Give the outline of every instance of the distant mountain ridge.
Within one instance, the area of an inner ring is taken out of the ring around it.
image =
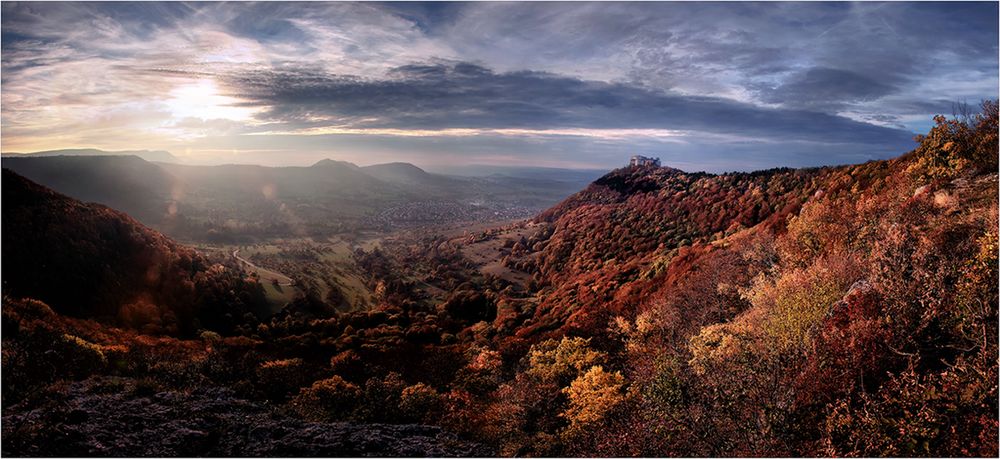
[[[122,211],[148,224],[160,225],[168,214],[172,190],[176,189],[179,180],[160,166],[133,155],[109,156],[41,156],[25,155],[21,156],[5,156],[2,162],[3,166],[31,180],[61,193],[86,202],[97,202]]]
[[[426,183],[434,177],[422,169],[412,164],[403,162],[393,162],[362,167],[361,170],[370,175],[385,181],[392,182]]]
[[[360,169],[357,165],[348,161],[334,160],[329,158],[325,158],[316,162],[309,167],[343,167],[353,169]]]
[[[51,150],[27,153],[4,153],[2,158],[29,157],[75,156],[136,156],[150,162],[180,163],[179,159],[168,151],[158,150],[132,150],[108,151],[97,149],[89,148],[87,149],[69,149]]]
[[[362,229],[386,229],[395,227],[474,220],[526,218],[558,202],[581,188],[583,183],[543,177],[530,178],[498,175],[486,177],[461,177],[429,173],[412,164],[399,162],[360,167],[350,162],[325,159],[308,166],[273,167],[235,164],[209,166],[147,161],[135,155],[27,155],[9,156],[2,158],[4,166],[34,181],[81,200],[100,203],[121,210],[175,238],[219,242],[249,242],[260,238],[334,234]]]

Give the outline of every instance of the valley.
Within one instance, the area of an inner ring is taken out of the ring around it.
[[[56,152],[4,157],[4,166],[76,197],[124,209],[146,224],[192,246],[216,259],[225,259],[253,274],[263,287],[272,314],[299,297],[337,311],[361,311],[375,306],[374,285],[353,260],[356,249],[371,251],[387,240],[398,246],[416,242],[426,234],[462,234],[522,220],[557,202],[583,185],[577,181],[589,173],[552,169],[527,169],[511,171],[512,176],[496,174],[480,177],[433,175],[409,164],[397,163],[360,167],[342,161],[322,160],[310,167],[269,168],[256,166],[191,166],[161,162],[148,162],[126,151],[104,156],[101,151],[85,150],[63,156]],[[492,246],[488,252],[473,256],[486,266],[482,274],[505,277],[507,281],[524,285],[529,276],[511,271],[492,258],[501,250]],[[420,284],[422,293],[440,301],[447,291],[421,280],[427,273],[407,279]]]
[[[245,244],[292,237],[350,237],[367,232],[385,233],[407,228],[445,227],[471,221],[494,222],[530,217],[586,185],[587,173],[564,177],[562,170],[518,172],[531,177],[496,175],[477,177],[430,174],[410,164],[394,163],[362,167],[342,161],[322,160],[309,167],[267,167],[243,165],[197,166],[147,161],[133,155],[106,155],[68,156],[5,155],[3,166],[69,195],[118,208],[170,236],[195,243]]]
[[[404,166],[406,180],[326,163],[355,182],[346,190],[310,168],[271,171],[260,168],[200,171],[113,157],[4,160],[4,449],[20,452],[49,451],[59,432],[104,432],[124,424],[100,413],[112,404],[150,404],[170,409],[179,432],[198,432],[175,442],[152,423],[133,426],[120,440],[124,449],[151,442],[155,454],[212,454],[227,450],[211,439],[234,435],[228,416],[205,422],[204,405],[245,412],[275,435],[250,451],[345,454],[359,447],[322,426],[416,442],[415,451],[391,440],[388,452],[544,456],[595,454],[606,456],[874,455],[896,441],[884,422],[900,423],[937,453],[980,454],[996,444],[997,261],[996,104],[988,102],[973,124],[941,119],[914,150],[895,159],[848,166],[707,174],[656,166],[617,168],[534,216],[512,218],[514,214],[439,213],[435,210],[373,225],[369,218],[407,201],[418,209],[425,197],[408,198],[413,168]],[[18,176],[14,168],[83,197],[113,202],[111,190],[144,190],[122,205],[161,205],[155,186],[180,187],[161,219],[139,209],[146,222],[100,204],[84,202]],[[126,167],[164,179],[98,182],[94,164]],[[66,447],[94,452],[93,433],[78,433]],[[905,411],[916,403],[940,418],[912,417]],[[51,402],[70,407],[67,416],[43,415]],[[947,423],[959,430],[929,430]],[[65,288],[47,289],[52,278]]]

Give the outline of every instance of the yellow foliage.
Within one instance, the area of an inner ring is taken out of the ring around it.
[[[400,400],[400,409],[406,418],[419,422],[425,419],[433,420],[436,416],[442,405],[442,396],[433,388],[423,383],[419,383],[407,387],[402,390]]]
[[[991,348],[995,349],[996,340],[980,332],[984,323],[995,322],[997,301],[998,257],[999,242],[997,227],[991,226],[977,241],[980,250],[970,259],[966,261],[962,271],[962,275],[957,285],[958,296],[956,300],[961,312],[958,326],[963,330],[962,334],[966,336],[974,342],[978,341],[984,349]]]
[[[288,368],[301,366],[303,362],[301,358],[293,358],[291,359],[287,359],[275,360],[267,361],[261,364],[260,368],[265,370],[269,370],[283,368]]]
[[[694,371],[698,374],[703,374],[713,362],[718,362],[728,360],[745,349],[745,344],[750,341],[750,336],[740,330],[739,324],[715,324],[701,329],[700,333],[692,337],[689,341],[689,347],[692,357],[689,363]]]
[[[777,247],[780,258],[785,266],[806,266],[818,257],[843,250],[847,246],[845,226],[849,223],[848,219],[843,218],[834,211],[835,207],[822,200],[810,202],[804,205],[799,214],[790,219],[788,223],[786,236],[780,239]]]
[[[202,340],[209,344],[217,344],[222,341],[222,337],[217,332],[206,330],[199,335]]]
[[[915,152],[915,160],[908,171],[916,177],[928,180],[952,179],[968,168],[976,166],[988,170],[995,170],[997,158],[997,101],[988,101],[983,104],[981,113],[966,119],[948,119],[940,114],[933,119],[937,123],[926,136],[918,136],[919,145]]]
[[[107,363],[106,357],[100,345],[92,343],[76,336],[67,334],[63,334],[63,338],[66,343],[71,345],[74,350],[82,357],[93,359],[103,364]]]
[[[298,395],[292,400],[290,405],[294,410],[307,419],[318,421],[343,420],[349,417],[362,398],[362,391],[358,386],[345,380],[337,375],[326,379],[315,381],[310,387],[301,389]]]
[[[819,323],[834,303],[842,298],[851,284],[859,278],[857,267],[849,257],[827,257],[819,260],[805,269],[796,269],[783,273],[775,279],[758,278],[747,294],[755,308],[762,308],[766,310],[763,329],[770,343],[780,349],[805,346],[808,342],[812,328]]]
[[[840,300],[854,281],[860,276],[858,269],[851,258],[835,256],[821,259],[805,268],[788,270],[771,276],[761,274],[744,293],[753,306],[731,322],[703,327],[699,333],[690,339],[688,349],[692,356],[688,363],[697,374],[703,374],[715,365],[740,360],[749,353],[757,356],[753,360],[764,358],[773,353],[801,349],[808,345],[813,329],[818,326],[833,304]]]
[[[559,341],[551,339],[533,346],[528,355],[530,368],[526,372],[544,381],[559,383],[563,381],[567,381],[579,375],[586,369],[603,362],[605,355],[589,348],[590,339],[564,337]]]
[[[593,366],[583,375],[574,380],[569,387],[562,389],[569,399],[569,405],[562,416],[569,420],[571,430],[602,421],[608,413],[625,399],[624,389],[625,379],[619,372],[609,373],[601,366]]]

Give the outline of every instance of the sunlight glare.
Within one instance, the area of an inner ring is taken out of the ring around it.
[[[220,94],[214,81],[210,79],[200,79],[195,82],[183,85],[176,88],[170,93],[171,97],[166,103],[172,115],[177,119],[194,118],[203,120],[224,119],[236,121],[249,120],[258,109],[253,108],[237,106],[238,99]]]

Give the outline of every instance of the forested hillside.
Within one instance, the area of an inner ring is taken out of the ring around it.
[[[798,211],[821,185],[832,169],[793,170],[785,169],[715,175],[683,172],[668,168],[632,168],[616,170],[596,181],[586,189],[539,216],[537,221],[546,224],[549,236],[536,256],[534,274],[540,289],[540,308],[536,313],[534,329],[589,329],[604,323],[616,314],[634,314],[639,303],[668,284],[670,270],[684,269],[682,261],[716,250],[727,238],[740,239],[748,229],[760,225],[754,232],[773,232],[780,229],[786,217]]]
[[[997,402],[997,109],[991,101],[980,116],[953,121],[942,117],[914,151],[895,159],[842,167],[715,175],[686,173],[668,168],[629,168],[616,170],[542,215],[524,229],[535,232],[507,240],[500,252],[505,266],[531,276],[526,289],[486,275],[483,304],[469,301],[489,319],[471,327],[474,354],[459,380],[468,385],[470,371],[492,382],[449,389],[466,417],[450,425],[500,446],[502,454],[658,455],[988,455],[997,452]],[[449,243],[428,244],[427,256],[443,260]],[[488,232],[467,240],[472,245],[504,234]],[[449,274],[438,286],[476,279]]]
[[[4,172],[4,210],[4,373],[33,383],[5,389],[3,447],[12,455],[49,444],[95,450],[87,434],[63,437],[58,432],[121,429],[120,422],[101,415],[108,393],[174,407],[183,442],[162,438],[155,421],[128,427],[130,442],[141,437],[155,453],[193,455],[219,453],[218,437],[266,444],[258,450],[294,452],[319,440],[280,429],[268,440],[212,422],[190,406],[212,397],[253,414],[274,406],[274,416],[303,423],[420,424],[439,439],[454,435],[477,444],[462,449],[420,450],[530,456],[995,456],[998,451],[998,312],[997,104],[989,101],[981,114],[960,119],[940,118],[914,150],[892,160],[848,166],[715,175],[652,167],[617,169],[530,222],[456,235],[423,235],[353,252],[377,303],[373,310],[336,313],[303,296],[271,318],[216,333],[199,324],[200,335],[151,338],[143,330],[63,317],[51,311],[80,314],[73,297],[101,304],[109,297],[82,285],[109,286],[117,277],[78,277],[79,270],[35,271],[28,275],[72,286],[74,295],[57,296],[23,279],[21,290],[7,289],[9,263],[44,267],[65,259],[101,274],[103,267],[83,263],[106,256],[97,241],[167,248],[156,253],[188,253],[131,225],[97,237],[47,231],[35,219],[75,218],[88,228],[120,213],[62,198]],[[46,372],[54,358],[73,363],[65,372]],[[8,197],[36,210],[8,214]],[[195,273],[199,260],[170,263]],[[16,244],[43,251],[34,262]],[[138,266],[136,261],[106,258],[112,266]],[[323,449],[325,455],[358,451]],[[55,237],[71,242],[43,246]],[[49,406],[44,419],[31,414]],[[30,232],[7,226],[20,221]]]
[[[636,313],[615,318],[607,332],[621,349],[621,378],[586,375],[569,386],[567,414],[580,404],[595,411],[568,421],[598,435],[578,435],[571,444],[600,454],[753,455],[994,455],[997,450],[997,104],[987,103],[981,116],[965,120],[939,119],[915,151],[894,160],[824,170],[757,174],[758,182],[709,213],[714,200],[701,198],[660,207],[629,227],[634,234],[662,225],[652,215],[680,215],[679,237],[689,238],[691,245],[676,251],[660,238],[650,265],[639,265],[644,276],[651,276],[657,292],[637,304]],[[581,228],[576,215],[596,212],[595,208],[619,208],[621,197],[600,195],[600,183],[552,213],[558,228]],[[625,201],[663,203],[736,178],[723,175],[670,193],[666,200],[659,188],[623,181],[632,192]],[[563,266],[598,256],[615,259],[620,251],[604,246],[591,251],[572,243]],[[620,231],[622,217],[606,219],[607,226]],[[621,238],[626,253],[634,251],[633,237]],[[705,217],[735,215],[721,224]],[[651,176],[639,170],[617,174]],[[595,324],[590,333],[602,335]]]
[[[128,326],[151,333],[189,334],[202,327],[228,332],[246,321],[243,315],[258,312],[263,308],[262,290],[258,282],[243,278],[240,272],[210,262],[194,250],[180,245],[158,233],[143,226],[127,215],[101,205],[84,203],[57,193],[3,169],[3,289],[6,296],[32,298],[46,302],[57,312],[77,317],[100,319],[111,324]]]

